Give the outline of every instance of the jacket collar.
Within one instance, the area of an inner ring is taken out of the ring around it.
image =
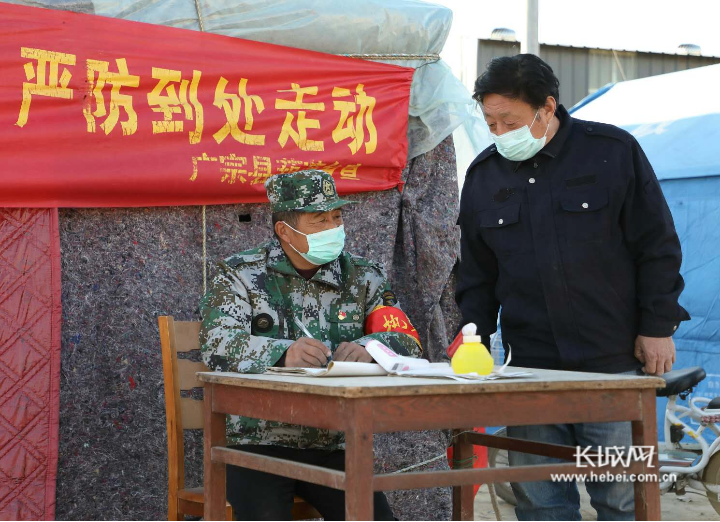
[[[572,121],[573,119],[562,104],[559,104],[557,109],[556,114],[560,122],[560,125],[557,132],[553,138],[538,154],[543,154],[553,158],[557,157],[568,138],[572,128]]]

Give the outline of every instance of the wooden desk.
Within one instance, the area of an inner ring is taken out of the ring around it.
[[[476,383],[396,377],[326,378],[242,374],[215,372],[198,373],[198,378],[205,383],[204,408],[204,468],[205,520],[222,520],[225,514],[226,486],[225,464],[232,464],[345,490],[347,520],[373,520],[373,491],[453,486],[453,517],[457,520],[473,520],[473,484],[507,481],[515,482],[549,480],[551,473],[575,473],[575,447],[524,441],[473,433],[461,433],[475,426],[482,426],[631,421],[633,446],[657,446],[655,389],[665,385],[661,378],[540,370],[532,370],[534,377]],[[455,428],[454,458],[463,461],[472,458],[472,445],[477,444],[563,458],[567,463],[494,469],[459,469],[444,471],[373,475],[373,433]],[[237,414],[251,417],[344,431],[346,442],[346,471],[343,472],[225,448],[225,414]],[[659,484],[645,481],[635,483],[636,520],[660,520]],[[592,468],[596,472],[657,474],[657,450],[653,462],[635,462],[628,468],[608,466]]]

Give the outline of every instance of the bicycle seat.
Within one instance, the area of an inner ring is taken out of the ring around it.
[[[713,398],[707,406],[707,409],[714,410],[720,410],[720,396]]]
[[[657,390],[656,395],[660,397],[666,397],[679,394],[688,390],[696,385],[706,377],[706,373],[702,367],[693,367],[674,370],[660,376],[665,380],[666,385],[665,388]]]

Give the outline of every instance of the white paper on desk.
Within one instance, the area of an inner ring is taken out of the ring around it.
[[[329,361],[327,368],[307,368],[285,367],[271,367],[266,369],[266,374],[306,376],[311,377],[343,377],[366,376],[383,376],[388,374],[380,365],[373,363]]]
[[[428,360],[420,358],[402,356],[384,344],[374,339],[370,339],[366,344],[365,349],[371,355],[373,359],[389,373],[425,369],[429,368],[431,364]]]
[[[400,371],[391,371],[389,375],[395,375],[407,377],[440,378],[447,378],[459,381],[482,381],[518,378],[532,376],[532,372],[505,372],[511,360],[511,350],[509,350],[507,360],[500,368],[494,370],[488,375],[480,375],[476,373],[462,374],[455,374],[449,363],[432,363],[422,368]]]
[[[430,363],[424,359],[420,366],[410,369],[393,369],[387,372],[380,364],[355,362],[330,361],[326,368],[276,367],[267,368],[265,374],[302,376],[311,377],[345,377],[368,376],[385,376],[385,375],[422,378],[441,378],[462,381],[483,381],[503,379],[508,379],[532,376],[532,372],[513,372],[509,373],[505,371],[511,360],[511,354],[509,351],[507,360],[505,364],[488,375],[480,375],[476,373],[464,374],[455,374],[449,363]],[[406,368],[406,364],[398,365],[394,364],[408,358],[397,355],[398,359],[390,360],[391,368]],[[393,351],[384,345],[382,345],[388,351]]]
[[[446,378],[461,381],[483,381],[503,379],[508,379],[532,376],[532,372],[504,372],[500,373],[498,369],[487,375],[478,375],[477,373],[461,374],[455,374],[451,367],[448,363],[435,363],[443,367],[432,367],[425,369],[391,372],[390,375],[394,375],[406,377],[433,378]]]

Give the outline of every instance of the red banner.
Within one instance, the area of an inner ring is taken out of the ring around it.
[[[288,173],[307,168],[320,168],[334,175],[341,193],[382,190],[398,186],[407,151],[406,130],[412,69],[192,31],[102,17],[0,3],[0,207],[129,207],[266,201],[263,183],[271,174]]]

